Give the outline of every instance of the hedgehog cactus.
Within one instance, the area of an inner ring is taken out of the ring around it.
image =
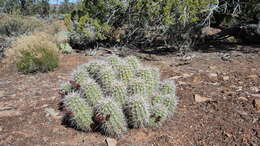
[[[115,99],[115,101],[116,101],[122,105],[126,102],[125,101],[127,94],[127,89],[124,83],[119,81],[114,81],[111,86],[110,90],[108,92],[109,95]]]
[[[172,80],[166,80],[162,82],[160,86],[160,91],[163,95],[170,94],[175,94],[176,90],[176,86],[174,81]]]
[[[79,93],[75,92],[72,92],[65,97],[63,102],[66,108],[69,112],[74,113],[70,116],[72,116],[72,119],[71,119],[77,128],[87,131],[91,131],[92,117],[92,108],[81,98]]]
[[[97,104],[98,100],[102,98],[103,97],[101,89],[97,83],[92,79],[88,78],[90,79],[88,79],[81,85],[81,89],[84,96],[86,98],[90,105],[94,105]]]
[[[149,119],[150,115],[149,110],[150,110],[150,106],[148,102],[142,95],[137,95],[130,97],[126,103],[125,110],[126,110],[126,114],[128,118],[129,126],[135,128],[143,128],[149,125]]]
[[[102,132],[107,135],[113,136],[117,136],[127,131],[127,124],[122,110],[120,106],[109,97],[108,97],[105,99],[100,100],[98,105],[95,108],[95,116],[94,121],[98,123],[98,125],[101,129],[101,133]]]
[[[161,126],[162,122],[163,122],[167,119],[169,112],[169,111],[165,105],[161,104],[156,104],[154,105],[153,105],[151,110],[150,119],[149,125],[152,127],[157,126],[155,127],[160,126]]]
[[[140,67],[140,63],[138,59],[134,56],[130,56],[126,58],[126,62],[129,64],[132,69],[132,70],[136,72]]]
[[[113,68],[116,68],[117,65],[121,64],[122,61],[121,58],[120,58],[117,56],[113,56],[115,55],[108,57],[108,59],[107,59],[109,64],[112,65]]]
[[[110,67],[106,66],[106,67],[101,68],[99,72],[98,71],[97,80],[103,89],[104,88],[106,90],[110,88],[111,88],[112,84],[112,82],[116,80],[113,69]]]
[[[158,83],[160,79],[159,76],[160,78],[159,72],[158,70],[151,68],[143,68],[138,71],[138,76],[145,81],[145,83],[147,87],[147,91],[148,93],[146,94],[150,95],[152,94],[155,89],[156,91],[156,89],[158,85]]]
[[[110,136],[117,136],[127,131],[127,127],[133,128],[154,127],[160,126],[167,118],[171,118],[177,105],[178,101],[175,93],[176,87],[174,81],[160,81],[160,73],[158,69],[153,67],[148,67],[142,66],[139,60],[133,56],[123,59],[116,56],[111,56],[102,60],[95,60],[79,66],[72,74],[72,80],[64,84],[60,90],[61,95],[64,97],[63,102],[66,109],[71,112],[71,118],[77,127],[86,131],[90,131],[93,128],[97,128],[103,133]]]
[[[130,96],[138,94],[138,95],[147,96],[147,84],[146,86],[145,81],[139,78],[135,78],[137,79],[132,79],[129,83],[127,88],[128,92],[128,93]]]
[[[85,69],[84,71],[84,67],[82,66],[80,66],[74,71],[72,76],[74,81],[78,83],[81,83],[89,77],[88,73]]]
[[[118,75],[118,77],[121,81],[125,81],[123,82],[127,83],[132,79],[134,78],[134,70],[127,64],[119,64],[118,66],[117,64],[116,71]]]

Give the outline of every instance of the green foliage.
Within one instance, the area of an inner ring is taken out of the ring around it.
[[[0,25],[0,33],[1,35],[5,35],[9,37],[16,36],[32,32],[33,31],[42,26],[43,26],[43,22],[42,24],[39,19],[38,21],[36,18],[24,17],[16,15],[8,15],[3,18],[1,18]]]
[[[193,42],[189,42],[191,38],[189,31],[199,24],[208,21],[213,12],[211,5],[218,4],[218,0],[184,0],[186,1],[178,0],[139,0],[135,1],[113,0],[97,0],[95,1],[83,0],[81,9],[72,13],[71,19],[78,18],[74,23],[73,21],[75,27],[69,27],[70,30],[79,34],[82,34],[88,37],[91,36],[95,36],[94,41],[100,41],[105,40],[116,41],[122,43],[138,45],[143,46],[141,47],[152,45],[154,41],[158,41],[160,45],[164,45],[178,47],[177,50],[185,44],[180,44],[179,41],[185,41],[187,47],[191,46]],[[187,37],[182,36],[183,33],[189,33]],[[118,30],[122,30],[122,34],[118,34]],[[173,32],[178,34],[172,34],[172,29],[177,30]],[[164,39],[159,41],[158,38]]]
[[[19,53],[21,53],[21,56],[17,59],[16,64],[18,71],[25,73],[29,73],[40,72],[44,72],[51,71],[58,66],[59,60],[57,52],[53,51],[52,49],[46,48],[42,47],[33,49],[34,50],[23,50]]]
[[[134,128],[139,128],[159,126],[167,119],[171,117],[177,105],[177,100],[175,94],[175,82],[167,81],[160,82],[160,75],[158,69],[150,67],[143,67],[140,62],[136,57],[128,57],[124,59],[115,56],[111,56],[99,60],[95,60],[81,65],[74,71],[72,81],[70,81],[70,85],[66,84],[60,89],[61,93],[66,94],[77,91],[81,95],[80,99],[86,101],[91,107],[94,112],[92,120],[94,124],[94,128],[106,135],[113,136],[117,136],[122,134],[127,131],[127,127]],[[161,89],[164,94],[159,93]]]
[[[63,103],[67,111],[74,113],[70,116],[72,116],[71,121],[72,119],[73,125],[74,123],[76,127],[82,130],[89,131],[91,131],[92,117],[92,110],[90,106],[81,98],[79,93],[75,92],[73,92],[65,96]]]
[[[67,43],[63,43],[59,44],[59,47],[62,53],[67,54],[69,54],[73,52],[73,50],[71,46]]]

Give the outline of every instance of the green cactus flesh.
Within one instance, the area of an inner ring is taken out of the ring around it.
[[[87,72],[86,72],[82,66],[80,66],[76,69],[77,70],[73,72],[73,80],[77,82],[77,83],[81,83],[80,84],[86,80],[88,80],[86,79],[90,77],[89,76]]]
[[[144,80],[140,79],[141,78],[138,78],[130,80],[127,88],[127,91],[130,96],[135,95],[136,95],[139,94],[137,95],[147,96],[147,87]]]
[[[81,89],[83,94],[86,99],[89,103],[89,104],[93,106],[93,105],[97,104],[98,100],[102,98],[103,96],[100,86],[93,80],[92,79],[88,79],[88,80],[83,83],[82,82]]]
[[[73,123],[78,128],[87,131],[91,131],[92,118],[92,110],[90,106],[81,98],[79,93],[73,92],[66,96],[64,100],[64,104],[65,108],[71,112],[72,114],[72,118],[71,116]]]
[[[137,128],[143,128],[149,125],[150,111],[149,113],[150,106],[148,102],[147,102],[143,96],[139,96],[137,95],[129,98],[125,106],[126,116],[127,114],[128,119],[128,123],[130,127]]]
[[[159,81],[160,80],[159,77],[157,69],[149,68],[143,68],[138,71],[138,76],[145,81],[147,88],[148,95],[150,95],[157,89]]]
[[[124,61],[122,59],[117,56],[114,55],[109,57],[108,58],[107,60],[110,65],[115,69],[117,66],[118,65],[119,65]]]
[[[126,83],[128,83],[133,77],[134,79],[134,72],[131,68],[131,67],[125,64],[119,64],[121,65],[117,65],[117,72],[119,79],[125,82]]]
[[[69,82],[65,82],[67,83],[63,84],[62,89],[61,87],[60,91],[62,94],[67,94],[73,91],[73,88]]]
[[[127,95],[127,91],[126,87],[124,83],[119,81],[114,81],[112,84],[112,85],[108,93],[109,95],[110,96],[121,105],[122,105],[126,102],[125,101]]]
[[[163,81],[160,86],[160,90],[161,94],[165,95],[168,94],[174,94],[175,95],[176,90],[176,86],[174,81],[170,80],[165,80],[167,81]]]
[[[104,98],[106,99],[102,99],[96,107],[95,110],[95,115],[96,119],[99,124],[101,132],[102,132],[107,135],[113,136],[117,136],[127,131],[127,124],[122,110],[119,105],[110,98]]]
[[[149,125],[152,127],[156,127],[161,126],[162,122],[163,122],[167,119],[169,112],[166,106],[162,104],[156,104],[152,106],[151,110],[150,121]]]
[[[129,64],[132,69],[132,70],[137,71],[138,70],[140,66],[140,62],[137,58],[137,57],[134,56],[130,56],[126,58],[126,62]]]
[[[111,88],[112,84],[112,82],[116,80],[113,70],[111,67],[103,67],[105,68],[101,68],[98,74],[97,79],[99,83],[104,90],[109,90],[107,89]]]

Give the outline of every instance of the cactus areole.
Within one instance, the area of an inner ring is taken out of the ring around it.
[[[69,119],[75,128],[87,131],[98,131],[108,136],[118,136],[126,132],[130,128],[140,128],[161,126],[164,121],[172,117],[178,103],[178,99],[176,96],[176,86],[174,81],[170,80],[160,80],[160,72],[158,68],[144,66],[136,57],[132,56],[121,58],[117,56],[111,56],[100,60],[95,60],[86,63],[79,66],[72,72],[71,77],[68,82],[63,84],[59,92],[62,97],[62,104],[64,107],[65,117]]]

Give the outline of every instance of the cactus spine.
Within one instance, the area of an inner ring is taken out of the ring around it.
[[[130,56],[126,58],[127,63],[129,64],[133,71],[137,72],[137,71],[140,67],[140,63],[138,59],[134,56]]]
[[[149,125],[152,127],[157,126],[155,127],[160,126],[161,126],[161,123],[165,121],[167,119],[169,112],[169,111],[165,105],[161,104],[156,104],[152,106],[151,111],[150,121]]]
[[[111,67],[104,67],[103,69],[102,67],[98,73],[97,80],[101,86],[104,90],[109,90],[107,89],[111,88],[112,84],[112,82],[116,80],[114,73]]]
[[[135,128],[143,128],[147,126],[148,126],[149,122],[150,114],[149,109],[150,111],[150,106],[148,102],[147,102],[143,96],[139,95],[135,95],[135,96],[130,97],[127,102],[125,108],[127,117],[128,117],[129,126]]]
[[[118,102],[119,103],[121,104],[119,105],[123,105],[125,102],[127,94],[127,90],[125,84],[122,82],[118,81],[114,81],[112,84],[111,89],[109,91],[109,95],[114,98],[114,100]]]
[[[150,95],[156,90],[158,83],[160,79],[159,77],[159,73],[158,70],[151,68],[143,68],[139,70],[138,75],[139,77],[145,81],[147,88],[148,95]]]
[[[77,82],[77,83],[81,83],[85,81],[89,76],[87,72],[85,71],[83,66],[79,66],[76,70],[75,72],[74,70],[72,77],[73,75],[73,80]]]
[[[130,66],[126,64],[119,64],[121,65],[117,65],[117,73],[120,80],[126,82],[124,83],[128,83],[133,77],[134,79],[134,72]]]
[[[176,85],[174,81],[172,80],[166,80],[162,82],[160,86],[160,90],[161,94],[165,95],[168,94],[175,94],[176,90]]]
[[[99,99],[101,99],[103,97],[101,89],[97,83],[92,79],[88,78],[90,79],[88,79],[84,82],[82,83],[81,88],[83,95],[89,103],[91,106],[92,104],[92,106],[97,104]]]
[[[127,88],[128,93],[130,96],[140,94],[138,95],[147,96],[147,92],[145,91],[147,91],[147,87],[144,80],[140,79],[141,78],[138,78],[134,79],[130,80],[130,81]]]
[[[72,120],[76,127],[83,130],[87,131],[91,131],[91,127],[90,126],[92,123],[92,110],[90,106],[81,98],[79,93],[75,92],[72,92],[65,97],[63,102],[65,106],[65,108],[71,112],[72,112]]]
[[[101,100],[100,100],[98,105],[96,106],[95,111],[95,118],[96,122],[98,122],[101,129],[104,134],[112,136],[117,136],[127,131],[127,124],[125,120],[125,117],[122,110],[119,105],[115,102],[109,97],[106,98]]]

